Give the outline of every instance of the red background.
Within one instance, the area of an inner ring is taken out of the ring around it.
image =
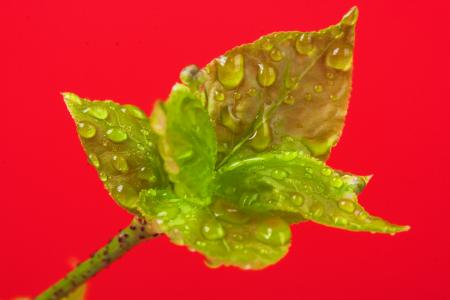
[[[76,135],[75,129],[59,93],[63,91],[74,91],[86,97],[137,104],[150,113],[153,100],[167,96],[182,67],[191,63],[203,65],[229,48],[274,31],[318,29],[334,23],[355,3],[360,7],[360,18],[357,30],[353,92],[347,125],[342,139],[329,163],[334,167],[362,174],[374,173],[375,177],[360,199],[367,209],[394,222],[412,225],[412,230],[394,237],[339,231],[309,223],[295,226],[292,247],[287,257],[275,266],[259,272],[246,272],[230,268],[211,270],[204,266],[200,255],[172,245],[164,238],[140,245],[118,262],[91,281],[88,299],[366,299],[450,299],[450,238],[448,221],[450,208],[449,149],[449,1],[290,1],[250,2],[230,0],[217,2],[127,1],[30,1],[2,0],[0,4],[0,144],[0,227],[0,298],[9,299],[15,295],[35,295],[66,273],[70,257],[84,259],[130,221],[130,216],[113,203],[105,191],[93,168],[89,167]]]

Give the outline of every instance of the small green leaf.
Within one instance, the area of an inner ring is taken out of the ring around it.
[[[248,147],[258,152],[281,143],[285,136],[294,138],[303,144],[313,156],[323,159],[327,158],[331,149],[337,142],[341,134],[347,112],[351,83],[355,25],[358,14],[358,9],[354,8],[337,24],[317,32],[279,32],[267,35],[252,43],[236,47],[210,62],[204,69],[198,72],[195,68],[190,67],[182,72],[181,78],[195,90],[204,91],[207,101],[207,108],[214,122],[219,145],[219,165],[223,164],[230,156],[241,148]]]
[[[409,227],[394,225],[380,218],[369,215],[358,202],[357,196],[366,185],[370,177],[363,177],[335,171],[321,161],[302,152],[276,151],[269,153],[263,153],[241,160],[232,160],[220,169],[217,176],[217,196],[231,201],[241,208],[259,212],[282,212],[299,213],[304,218],[325,225],[349,230],[391,233],[408,230]]]
[[[171,180],[175,185],[175,193],[182,198],[187,198],[198,203],[209,204],[211,192],[211,183],[213,178],[216,158],[216,139],[214,130],[208,114],[202,104],[185,85],[175,85],[167,103],[157,103],[151,117],[151,125],[154,131],[159,135],[158,144],[161,155],[164,160],[164,166]]]
[[[154,227],[167,234],[173,243],[180,245],[186,245],[190,249],[201,253],[206,256],[208,265],[213,268],[221,265],[230,266],[235,266],[245,269],[260,269],[277,262],[287,253],[290,243],[291,234],[289,224],[283,218],[271,213],[260,213],[246,212],[227,202],[217,198],[212,205],[208,207],[200,206],[190,201],[183,201],[169,191],[148,190],[141,193],[141,200],[139,204],[139,211],[147,219],[152,221]]]
[[[150,127],[149,121],[145,113],[135,106],[129,105],[120,105],[111,101],[91,101],[79,97],[72,93],[63,93],[64,99],[71,114],[76,123],[78,133],[91,165],[95,167],[101,179],[113,198],[125,209],[133,211],[134,206],[138,199],[140,190],[152,187],[166,186],[167,184],[160,157],[155,144],[156,138]]]

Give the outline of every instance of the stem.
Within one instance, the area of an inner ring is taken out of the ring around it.
[[[93,254],[86,260],[78,265],[62,279],[35,298],[37,300],[55,300],[60,299],[68,295],[99,272],[107,267],[122,256],[132,248],[144,240],[153,238],[160,235],[154,232],[144,219],[138,218],[134,218],[132,222],[116,236],[103,247]]]

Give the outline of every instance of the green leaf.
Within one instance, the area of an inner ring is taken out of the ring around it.
[[[290,137],[295,139],[308,149],[312,155],[321,159],[326,159],[332,147],[337,143],[343,128],[350,95],[355,25],[358,14],[357,8],[352,8],[338,24],[317,32],[279,32],[267,35],[252,43],[236,47],[210,62],[203,70],[197,71],[191,65],[181,72],[181,79],[197,91],[204,91],[208,110],[215,125],[219,146],[219,165],[223,164],[230,156],[241,148],[248,147],[258,152],[282,143],[283,138]]]
[[[182,198],[187,198],[198,203],[209,204],[211,191],[211,183],[213,179],[216,157],[216,139],[214,130],[208,114],[203,106],[188,87],[178,84],[175,85],[167,102],[157,104],[151,116],[151,125],[154,131],[159,135],[158,144],[161,155],[164,161],[164,166],[171,180],[175,185],[175,193]]]
[[[128,210],[133,211],[141,190],[156,187],[166,186],[167,184],[160,157],[155,144],[156,138],[150,127],[149,121],[145,113],[135,106],[129,105],[120,105],[111,101],[92,101],[81,98],[72,93],[63,93],[64,99],[71,114],[76,123],[79,136],[90,162],[97,170],[100,178],[104,183],[107,189],[118,204]]]
[[[191,202],[180,199],[169,191],[148,190],[141,192],[141,200],[139,204],[139,211],[147,219],[152,221],[154,228],[167,234],[173,243],[180,245],[186,245],[190,250],[199,252],[206,256],[208,266],[217,267],[221,265],[230,266],[235,266],[245,269],[260,269],[277,262],[287,253],[290,243],[291,234],[288,222],[276,215],[268,213],[258,213],[246,212],[221,199],[216,199],[214,203],[208,207],[201,206]]]
[[[385,233],[394,233],[406,230],[410,227],[394,225],[380,218],[369,215],[358,202],[357,196],[365,186],[370,178],[358,176],[336,171],[327,166],[321,161],[302,152],[276,151],[268,153],[262,153],[243,160],[232,160],[218,171],[217,180],[217,196],[231,201],[241,208],[251,210],[262,213],[267,212],[282,212],[299,213],[304,218],[323,225],[356,231],[365,231]]]

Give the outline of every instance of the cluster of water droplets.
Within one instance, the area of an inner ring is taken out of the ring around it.
[[[134,146],[142,151],[147,153],[153,145],[145,139],[151,134],[141,123],[147,122],[147,116],[143,111],[133,105],[125,105],[121,106],[110,101],[90,101],[82,99],[75,95],[67,93],[64,96],[77,123],[77,131],[82,140],[87,153],[89,163],[97,169],[101,181],[105,183],[113,197],[121,204],[126,205],[137,201],[139,189],[145,186],[149,186],[158,180],[151,168],[144,165],[138,165],[148,158],[133,158],[133,164],[129,159],[129,147]],[[130,137],[130,132],[135,132],[140,138],[139,143]]]

